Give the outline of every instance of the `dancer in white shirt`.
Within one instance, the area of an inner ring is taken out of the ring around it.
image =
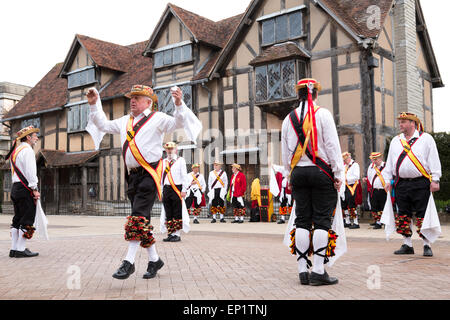
[[[399,250],[393,252],[396,254],[414,254],[411,237],[412,235],[411,224],[413,213],[415,211],[417,232],[423,240],[424,246],[423,256],[432,256],[431,244],[420,232],[430,196],[430,192],[434,192],[439,191],[440,187],[439,182],[442,174],[439,156],[435,141],[430,134],[423,132],[423,127],[420,120],[415,114],[403,112],[397,117],[401,134],[393,138],[391,142],[385,168],[382,173],[386,182],[394,180],[395,200],[398,210],[396,221],[397,233],[401,234],[404,238],[404,243]],[[391,183],[386,183],[386,191],[390,195],[391,187]]]
[[[385,163],[382,158],[382,154],[379,152],[372,152],[369,158],[371,159],[372,163],[368,168],[367,175],[364,179],[367,185],[367,189],[369,193],[370,201],[371,213],[374,220],[373,224],[374,229],[380,229],[382,228],[380,220],[387,196],[385,189],[386,183],[382,175],[382,171],[383,171],[385,167]]]
[[[226,172],[222,168],[222,163],[219,161],[214,161],[214,170],[209,173],[208,182],[208,188],[209,190],[208,195],[212,219],[211,223],[216,223],[217,214],[220,214],[220,222],[225,224],[226,220],[225,221],[224,217],[226,209],[225,204],[225,200],[227,192],[228,184],[228,178]]]
[[[357,195],[357,189],[359,186],[360,180],[360,167],[358,163],[352,159],[350,152],[344,152],[342,155],[345,166],[345,198],[341,202],[344,218],[345,216],[345,227],[349,227],[351,229],[356,229],[360,228],[358,220],[358,216],[356,199]]]
[[[135,258],[139,245],[148,250],[149,258],[147,271],[144,275],[145,279],[153,278],[164,264],[156,252],[155,240],[153,236],[153,227],[150,223],[150,215],[156,196],[162,198],[162,188],[161,184],[163,143],[164,134],[172,132],[177,129],[183,128],[191,141],[195,141],[202,128],[201,123],[198,119],[182,100],[183,95],[181,89],[175,88],[171,91],[175,109],[173,117],[161,112],[152,111],[153,105],[157,103],[157,97],[149,86],[135,85],[125,96],[130,99],[130,107],[131,113],[115,120],[107,120],[105,113],[103,112],[97,89],[90,89],[87,94],[90,110],[89,121],[87,129],[93,138],[97,147],[104,133],[119,134],[122,145],[122,153],[126,169],[126,176],[128,184],[127,194],[131,202],[132,212],[125,225],[125,240],[129,242],[127,254],[121,265],[113,277],[117,279],[127,279],[135,270]]]
[[[188,186],[186,198],[186,206],[188,210],[189,215],[193,214],[193,223],[199,224],[198,217],[200,214],[202,209],[206,204],[205,198],[204,194],[206,190],[206,183],[204,177],[200,172],[200,164],[196,163],[191,166],[193,171],[188,174],[187,179],[187,184]]]
[[[187,224],[187,221],[183,221],[183,209],[187,206],[183,206],[186,197],[188,186],[186,163],[185,159],[177,155],[177,145],[173,142],[167,142],[164,146],[168,157],[163,160],[163,175],[162,179],[163,187],[163,202],[165,218],[165,228],[167,229],[168,237],[162,240],[166,242],[176,242],[181,241],[181,231],[183,228],[183,222]]]
[[[40,198],[40,194],[38,190],[38,181],[35,155],[33,148],[39,139],[37,134],[40,130],[32,126],[28,126],[17,132],[17,137],[10,151],[5,160],[10,159],[12,175],[12,181],[11,198],[14,208],[14,215],[12,220],[11,233],[12,243],[9,255],[11,257],[19,258],[36,257],[38,253],[30,251],[26,246],[26,240],[32,238],[35,230],[33,226],[36,214],[36,201]]]
[[[290,113],[285,119],[282,126],[282,159],[286,171],[290,173],[290,182],[296,209],[291,212],[296,215],[295,228],[291,233],[292,237],[291,252],[298,255],[298,266],[300,282],[303,285],[328,285],[337,283],[338,279],[329,276],[323,266],[334,253],[333,244],[336,238],[331,227],[331,219],[337,203],[337,193],[342,183],[344,171],[338,135],[332,115],[327,109],[316,106],[315,101],[321,88],[320,83],[313,79],[301,79],[296,86],[299,99],[299,107]],[[308,254],[313,254],[313,264],[308,258]],[[312,265],[311,275],[307,269]],[[309,252],[312,247],[314,252]]]

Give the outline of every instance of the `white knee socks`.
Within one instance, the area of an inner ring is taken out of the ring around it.
[[[20,228],[18,231],[17,247],[17,251],[24,251],[26,247],[26,238],[23,237],[24,233]]]
[[[317,251],[318,249],[324,248],[323,250],[319,251],[318,253],[325,256],[326,250],[327,249],[323,247],[326,247],[328,244],[328,232],[324,230],[318,229],[316,229],[313,234],[313,245],[314,251]],[[312,271],[319,274],[324,274],[324,260],[325,258],[316,254],[314,254]]]
[[[414,246],[412,244],[412,238],[410,237],[404,237],[404,244],[408,245],[410,247]]]
[[[131,240],[129,243],[127,255],[126,254],[125,260],[129,261],[132,264],[134,264],[136,255],[141,241]]]
[[[303,253],[307,252],[310,246],[310,231],[306,229],[298,228],[296,229],[295,238],[295,244],[298,250]],[[307,272],[307,261],[302,258],[298,260],[298,269],[299,273],[306,272]]]
[[[149,261],[154,262],[158,261],[159,259],[159,255],[157,253],[156,249],[156,245],[154,244],[147,248],[147,249],[149,257]]]
[[[11,250],[17,250],[18,239],[19,231],[19,230],[15,228],[11,228]]]

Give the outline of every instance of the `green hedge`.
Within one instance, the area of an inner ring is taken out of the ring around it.
[[[435,141],[438,149],[442,170],[442,176],[440,182],[440,191],[434,194],[434,197],[436,201],[440,200],[442,203],[450,201],[450,134],[444,132],[440,132],[436,133],[431,133]],[[393,137],[386,138],[386,144],[384,152],[385,157],[387,157],[388,152],[391,141]]]

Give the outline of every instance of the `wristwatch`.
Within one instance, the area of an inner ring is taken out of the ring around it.
[[[38,191],[38,189],[39,188],[35,187],[31,189],[34,191]]]

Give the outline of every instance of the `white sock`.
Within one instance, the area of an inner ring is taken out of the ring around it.
[[[17,251],[24,251],[26,247],[26,238],[23,237],[24,233],[20,228],[18,231],[17,247]]]
[[[348,224],[350,224],[350,219],[348,210],[345,210],[345,222]]]
[[[354,224],[358,225],[358,217],[357,215],[354,219]]]
[[[240,220],[243,221],[244,221],[244,216],[240,216]]]
[[[159,260],[159,256],[156,250],[156,245],[154,244],[147,248],[147,249],[149,257],[149,261],[154,262],[155,262]]]
[[[281,217],[282,222],[283,221],[285,221],[285,216],[283,214]]]
[[[404,244],[408,245],[410,247],[414,246],[412,244],[412,238],[410,237],[404,237]]]
[[[328,243],[328,232],[324,230],[318,229],[316,229],[313,234],[313,247],[315,252],[318,249],[326,247]],[[313,266],[312,271],[319,274],[324,274],[324,257],[314,254],[313,259]],[[326,253],[326,249],[324,249],[320,251],[317,253],[322,254],[322,255]]]
[[[220,218],[221,220],[225,217],[224,216],[223,214],[220,214]]]
[[[310,231],[306,229],[301,228],[297,228],[296,230],[295,237],[295,244],[297,248],[301,253],[305,252],[309,249],[310,245]],[[299,273],[306,272],[307,272],[307,263],[305,259],[299,259],[298,262],[298,269]]]
[[[137,251],[139,247],[140,241],[132,240],[128,242],[129,243],[127,255],[126,254],[125,260],[129,261],[132,264],[134,264]]]
[[[216,214],[213,214],[213,219],[216,219]]]
[[[235,221],[238,221],[239,219],[239,217],[237,215],[235,218]]]
[[[176,230],[173,234],[173,235],[180,236],[181,234],[181,230]]]
[[[424,247],[426,245],[431,246],[431,245],[430,241],[424,238],[423,241]]]
[[[19,231],[19,230],[15,228],[11,228],[11,250],[17,250],[18,239]]]

